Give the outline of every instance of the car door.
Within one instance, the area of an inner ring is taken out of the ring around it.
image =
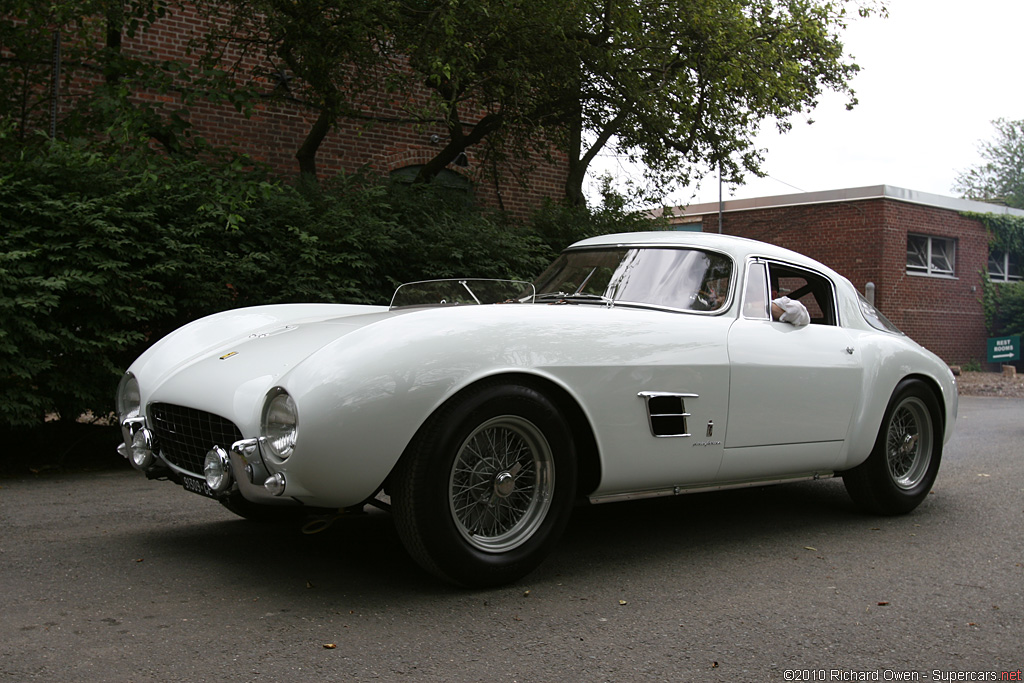
[[[748,262],[741,311],[728,334],[728,350],[731,369],[729,415],[721,479],[784,475],[828,469],[835,464],[848,433],[852,415],[860,399],[862,372],[861,357],[849,334],[839,325],[834,286],[825,275],[783,263],[759,259]],[[771,319],[770,302],[775,295],[786,295],[807,305],[812,324],[800,327]]]

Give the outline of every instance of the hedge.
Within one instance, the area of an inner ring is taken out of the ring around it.
[[[224,165],[140,155],[130,162],[69,143],[51,143],[26,154],[0,155],[0,427],[32,427],[50,415],[72,420],[84,414],[109,415],[117,382],[126,365],[150,344],[186,321],[220,310],[254,304],[301,301],[386,303],[400,281],[459,275],[532,279],[552,256],[552,244],[446,190],[405,186],[364,174],[339,177],[324,188],[296,188],[277,182],[238,159]],[[589,230],[584,218],[570,229],[581,235]]]

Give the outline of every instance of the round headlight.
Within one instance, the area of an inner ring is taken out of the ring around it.
[[[286,459],[291,455],[297,438],[298,417],[296,403],[283,389],[277,388],[269,394],[264,406],[261,423],[262,434],[265,438],[265,444],[273,455],[281,459]]]
[[[120,422],[137,417],[141,414],[141,398],[139,386],[137,379],[131,373],[127,373],[122,376],[117,389],[116,400],[116,410]]]

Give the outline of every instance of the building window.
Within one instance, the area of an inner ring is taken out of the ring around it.
[[[988,265],[988,272],[990,279],[994,282],[1009,282],[1022,280],[1018,255],[997,251],[991,251],[989,256]]]
[[[954,239],[920,235],[908,235],[907,246],[907,273],[920,274],[948,277],[953,277],[955,272],[955,256],[956,244]]]

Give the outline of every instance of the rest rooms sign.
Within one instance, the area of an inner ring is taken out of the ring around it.
[[[988,362],[993,363],[999,363],[1020,360],[1020,336],[1010,336],[1012,337],[992,338],[988,339]]]

